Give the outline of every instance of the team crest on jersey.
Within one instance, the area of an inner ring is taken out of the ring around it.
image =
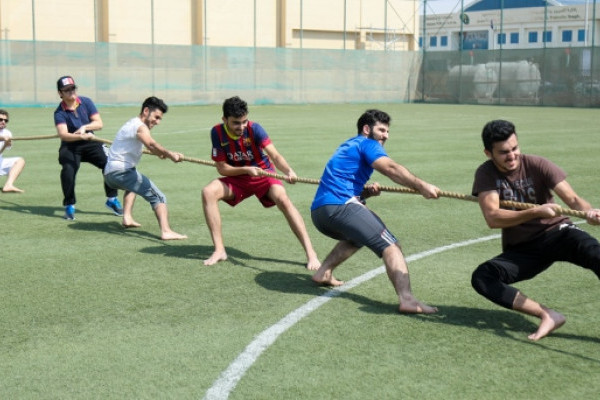
[[[250,138],[249,137],[245,137],[243,140],[244,145],[246,146],[250,146],[252,142]]]

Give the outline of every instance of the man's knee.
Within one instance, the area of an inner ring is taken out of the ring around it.
[[[209,199],[217,197],[217,193],[219,188],[217,184],[217,181],[213,181],[203,187],[202,192],[201,190],[203,200],[205,199]]]
[[[471,280],[471,284],[475,291],[484,297],[488,297],[490,284],[499,281],[500,279],[499,275],[496,269],[490,263],[486,262],[478,266],[472,274]]]
[[[69,163],[63,163],[62,166],[61,171],[61,175],[66,176],[74,176],[78,170],[78,166],[71,162],[67,162]]]
[[[270,199],[280,208],[286,208],[293,205],[290,200],[285,189],[282,185],[272,185],[269,190],[267,194]]]
[[[280,210],[284,211],[282,212],[287,212],[295,210],[295,206],[293,204],[291,200],[287,195],[287,194],[282,195],[284,196],[279,196],[272,199]]]

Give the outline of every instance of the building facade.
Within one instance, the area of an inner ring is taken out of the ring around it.
[[[530,49],[572,47],[586,47],[600,44],[600,8],[595,1],[584,4],[564,6],[554,2],[533,1],[506,2],[505,7],[516,4],[514,8],[497,9],[498,1],[480,0],[464,7],[464,11],[451,14],[424,15],[425,23],[419,41],[420,48],[430,51],[521,49]]]
[[[419,0],[175,0],[0,0],[0,40],[18,40],[72,42],[99,42],[112,43],[256,47],[387,50],[405,51],[418,49],[417,40],[420,29]]]

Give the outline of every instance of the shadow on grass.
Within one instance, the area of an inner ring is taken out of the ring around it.
[[[255,282],[262,287],[268,290],[291,294],[300,294],[319,295],[324,293],[328,288],[316,285],[311,279],[311,274],[306,274],[277,271],[268,271],[258,274],[255,278]],[[343,293],[339,296],[343,296],[348,293]]]
[[[418,315],[415,317],[426,319],[427,321],[460,326],[472,327],[477,329],[491,332],[499,336],[514,338],[508,333],[517,333],[527,335],[536,331],[539,326],[530,320],[525,316],[515,311],[500,309],[481,309],[468,307],[452,306],[440,306],[438,313],[431,316],[424,316]],[[557,330],[551,333],[550,337],[572,340],[576,340],[600,344],[600,338],[566,333]],[[527,340],[528,343],[537,344],[541,345],[544,342],[535,342]],[[600,363],[600,360],[595,359],[593,360]]]
[[[552,348],[544,344],[544,339],[535,343],[527,339],[527,335],[537,330],[537,325],[525,316],[514,311],[499,309],[486,309],[449,305],[437,305],[439,309],[437,313],[428,315],[420,314],[399,314],[396,302],[392,304],[370,299],[365,296],[349,292],[340,292],[336,297],[351,300],[359,304],[362,311],[373,314],[389,315],[396,314],[406,317],[420,319],[425,322],[471,328],[490,333],[498,336],[544,348],[548,350],[566,354],[600,364],[600,359]],[[304,274],[279,271],[259,273],[254,280],[264,289],[286,293],[297,294],[331,295],[331,288],[316,285],[310,278],[312,274]],[[600,338],[567,333],[563,333],[559,330],[550,334],[550,338],[556,338],[600,344]]]
[[[4,200],[5,199],[0,199],[0,203],[8,204],[6,205],[1,205],[0,210],[2,210],[26,214],[36,215],[48,217],[56,217],[60,215],[61,219],[64,212],[64,207],[37,206],[27,206]]]
[[[163,241],[158,234],[154,234],[143,230],[143,227],[137,228],[123,228],[120,222],[82,222],[75,220],[68,226],[72,229],[85,231],[104,232],[110,234],[116,234],[128,237],[136,237],[161,244],[159,246],[147,247],[140,250],[140,252],[148,254],[155,254],[168,257],[181,258],[195,260],[203,260],[209,258],[214,249],[213,246],[206,246],[190,244],[185,244],[188,240]],[[265,270],[255,266],[256,262],[266,262],[276,264],[285,264],[303,266],[304,268],[305,264],[297,261],[266,257],[258,257],[236,249],[236,248],[227,248],[228,259],[217,264],[206,268],[216,268],[222,266],[240,266],[255,269],[261,271]]]
[[[438,312],[432,315],[414,315],[411,317],[420,318],[429,322],[466,327],[470,327],[479,330],[490,332],[501,337],[514,338],[510,333],[528,334],[534,332],[538,326],[521,314],[512,311],[501,309],[481,309],[477,308],[448,305],[449,306],[439,305]]]
[[[127,229],[122,226],[120,222],[112,221],[114,222],[84,222],[76,220],[70,222],[69,228],[75,230],[97,232],[103,232],[111,234],[116,234],[125,236],[134,237],[155,241],[162,243],[163,242],[158,235],[147,232],[140,228],[132,229]]]
[[[314,271],[305,271],[305,273],[293,273],[282,271],[266,271],[257,275],[255,279],[256,283],[268,290],[291,294],[302,294],[321,295],[330,292],[332,288],[330,287],[318,285],[310,279]],[[364,296],[349,292],[338,292],[335,296],[352,300],[360,304],[367,305],[370,312],[375,312],[383,314],[392,314],[397,308],[385,303],[372,300]]]
[[[62,219],[64,214],[64,207],[48,206],[42,206],[24,205],[0,199],[0,203],[3,203],[7,205],[0,205],[0,210],[15,212],[25,214],[35,215],[54,218],[58,218]],[[75,215],[113,215],[108,211],[83,211],[78,209]],[[11,193],[10,196],[14,196]],[[76,218],[75,222],[77,222]]]
[[[227,247],[228,260],[220,262],[212,266],[204,267],[211,268],[230,267],[231,265],[244,267],[261,271],[265,270],[254,265],[255,261],[276,264],[281,264],[298,265],[304,267],[304,264],[301,262],[276,258],[254,256],[232,247]],[[210,257],[214,250],[214,246],[196,245],[183,244],[185,245],[148,247],[141,250],[143,253],[152,254],[158,254],[169,257],[184,258],[202,261]],[[183,243],[186,241],[175,241],[170,243]],[[203,267],[205,265],[199,264]]]

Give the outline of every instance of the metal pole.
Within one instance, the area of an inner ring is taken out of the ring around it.
[[[542,37],[543,47],[545,50],[546,46],[546,41],[547,21],[547,15],[548,7],[548,3],[546,0],[544,7],[544,25]]]
[[[387,0],[384,0],[384,51],[387,51],[388,36],[387,23],[388,22],[387,15]]]
[[[499,40],[499,48],[498,71],[498,104],[500,104],[502,97],[502,53],[503,47],[502,40]],[[499,37],[501,38],[503,34],[503,18],[504,4],[504,0],[501,0],[500,32]]]
[[[300,49],[304,48],[303,47],[303,0],[301,0],[300,3]]]
[[[427,41],[426,34],[426,27],[427,5],[427,0],[423,0],[424,7],[422,26],[423,24],[422,37],[422,62],[421,67],[422,71],[421,76],[421,97],[422,95],[421,101],[425,101],[425,78],[426,70],[425,66],[426,62],[426,45]]]
[[[592,52],[595,45],[595,31],[596,23],[595,25],[596,17],[596,6],[597,0],[594,0],[594,2],[592,14],[592,25],[591,42]],[[592,59],[593,61],[593,56]]]
[[[151,0],[151,35],[152,57],[152,72],[151,70],[152,76],[152,94],[155,95],[155,71],[156,67],[155,60],[155,48],[154,25],[154,0]]]
[[[347,0],[344,0],[343,22],[343,49],[346,50],[346,45],[347,25],[346,27],[347,19]]]
[[[33,47],[33,83],[34,99],[34,103],[37,103],[37,57],[36,32],[35,9],[35,0],[32,0],[32,25]]]
[[[595,43],[596,9],[596,0],[594,0],[594,4],[592,14],[592,35],[590,53],[591,53],[590,60],[590,104],[592,99],[593,94],[594,72],[594,61]]]
[[[547,10],[548,4],[546,0],[544,8],[544,26],[542,35],[543,49],[542,59],[543,63],[542,72],[542,82],[547,80],[548,78],[546,73],[548,61],[546,55],[546,40],[547,18]],[[543,105],[544,101],[544,98],[541,98],[541,102]]]
[[[462,82],[463,56],[463,51],[464,43],[463,39],[464,19],[464,0],[461,0],[460,23],[459,49],[459,72],[457,84],[458,92],[458,103],[461,103],[462,99]]]

